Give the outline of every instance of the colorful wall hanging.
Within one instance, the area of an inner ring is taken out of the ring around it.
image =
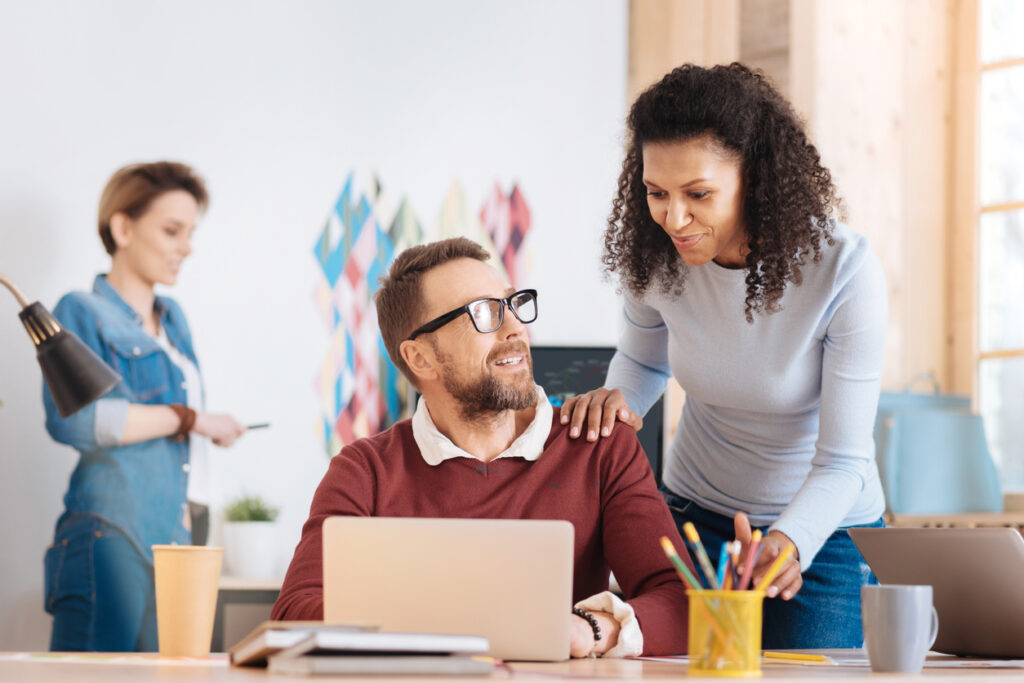
[[[479,211],[472,211],[459,182],[453,181],[429,230],[424,231],[409,201],[403,197],[395,211],[375,176],[368,191],[360,192],[355,188],[354,174],[349,175],[316,241],[314,252],[320,271],[315,290],[316,305],[327,330],[328,346],[315,382],[321,410],[320,426],[325,450],[329,457],[356,439],[373,435],[412,413],[410,385],[391,362],[381,339],[372,296],[396,254],[415,244],[461,235],[478,242],[495,257],[492,264],[505,274],[514,287],[522,286],[530,268],[526,239],[531,224],[530,211],[517,185],[506,196],[496,184]]]

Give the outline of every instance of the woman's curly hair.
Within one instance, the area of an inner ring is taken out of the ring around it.
[[[835,244],[831,234],[841,204],[828,169],[824,167],[791,105],[773,88],[764,75],[738,63],[707,68],[687,64],[675,69],[639,96],[629,112],[627,149],[605,234],[602,260],[606,273],[617,273],[623,286],[639,297],[658,279],[662,293],[681,295],[687,271],[667,233],[654,221],[649,210],[643,176],[642,148],[645,143],[685,141],[709,135],[718,145],[741,160],[743,184],[743,227],[747,236],[745,318],[753,323],[753,313],[771,313],[782,309],[779,302],[787,283],[801,284],[801,268],[810,257],[815,262],[821,259],[822,243]]]

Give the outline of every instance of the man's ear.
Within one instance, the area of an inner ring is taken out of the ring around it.
[[[118,249],[124,248],[130,243],[132,234],[132,226],[131,221],[125,213],[117,212],[111,217],[110,221],[111,235]]]
[[[400,344],[399,352],[410,371],[417,379],[420,384],[425,380],[429,381],[436,380],[439,376],[437,369],[437,360],[432,349],[428,344],[414,340],[405,340]]]

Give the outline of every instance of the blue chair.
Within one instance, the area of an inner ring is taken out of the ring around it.
[[[913,410],[938,410],[965,413],[971,413],[971,396],[940,393],[939,383],[931,373],[921,373],[913,377],[902,392],[884,392],[880,395],[874,428],[874,438],[878,463],[881,468],[884,456],[883,450],[888,420],[897,413]],[[924,382],[931,390],[925,393],[912,392],[913,385]]]
[[[912,409],[888,411],[882,419],[882,440],[878,445],[880,452],[879,469],[889,511],[895,514],[920,515],[1002,511],[1002,499],[997,472],[989,452],[981,416],[962,411],[939,408]]]

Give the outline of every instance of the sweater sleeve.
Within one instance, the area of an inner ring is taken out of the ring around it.
[[[272,609],[271,618],[275,620],[323,620],[322,525],[328,517],[341,515],[356,516],[372,516],[376,481],[364,457],[350,444],[332,459],[328,470],[313,496],[309,516],[303,527],[301,536],[286,574],[280,594]]]
[[[688,565],[692,566],[671,515],[657,488],[648,460],[633,430],[620,423],[609,437],[603,440],[602,538],[606,559],[638,621],[643,638],[643,655],[665,655],[685,652],[687,642],[688,604],[685,587],[661,548],[660,537],[668,537]]]
[[[827,327],[823,350],[819,432],[809,474],[791,502],[771,527],[787,535],[799,550],[801,569],[806,570],[827,539],[839,526],[863,490],[870,468],[874,467],[873,423],[877,409],[887,318],[887,296],[884,274],[877,259],[869,253],[858,271],[840,292],[835,301],[835,311]]]
[[[668,329],[659,312],[639,302],[626,293],[624,297],[624,328],[615,354],[609,366],[605,387],[622,391],[631,409],[641,415],[645,415],[663,393],[670,374],[668,358]]]

